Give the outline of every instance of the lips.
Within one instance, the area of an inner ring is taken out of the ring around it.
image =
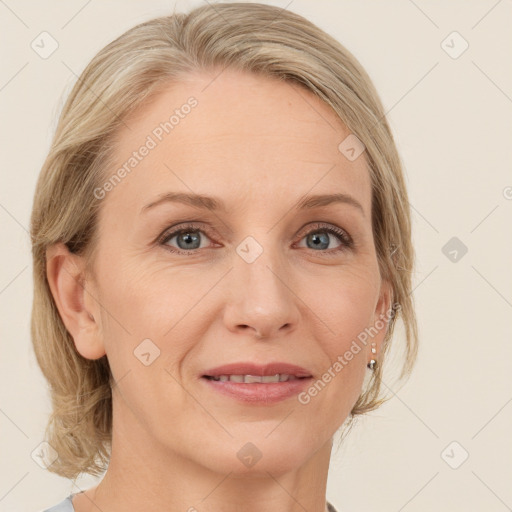
[[[247,375],[265,377],[265,376],[286,375],[297,378],[305,378],[313,376],[308,370],[302,367],[288,363],[280,362],[271,363],[264,365],[259,365],[249,362],[241,362],[237,363],[233,363],[220,366],[208,370],[201,376],[208,378],[217,378],[221,376],[230,376],[234,375],[247,376]]]
[[[293,398],[312,382],[312,374],[303,367],[287,363],[271,363],[264,365],[259,365],[252,363],[245,363],[241,362],[224,365],[207,370],[202,376],[201,380],[209,391],[218,394],[223,395],[244,404],[268,406]]]

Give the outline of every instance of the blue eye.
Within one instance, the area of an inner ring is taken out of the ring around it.
[[[201,239],[205,232],[193,225],[187,225],[164,235],[164,237],[161,241],[162,244],[167,246],[172,239],[176,238],[177,250],[172,252],[183,253],[189,253],[201,248]]]
[[[307,248],[324,255],[330,255],[337,254],[341,251],[353,248],[354,242],[348,233],[343,230],[332,225],[317,223],[301,237],[300,241],[305,240]],[[160,244],[170,251],[178,254],[195,255],[200,249],[209,248],[201,244],[204,238],[211,240],[196,224],[181,225],[178,228],[164,234],[160,239]],[[338,244],[337,246],[329,248],[332,239],[337,240]],[[175,239],[172,245],[169,243]]]
[[[350,236],[343,230],[333,226],[321,224],[315,224],[306,234],[301,240],[306,240],[306,247],[312,249],[316,252],[322,252],[327,251],[328,254],[336,253],[343,250],[353,248],[353,242]],[[328,246],[332,237],[338,240],[338,245],[330,250]]]
[[[338,241],[338,245],[335,247],[331,247],[331,249],[342,249],[351,246],[351,241],[343,231],[339,231],[333,228],[322,228],[320,229],[315,229],[307,234],[302,240],[306,240],[306,247],[313,249],[316,251],[327,251],[333,237]]]

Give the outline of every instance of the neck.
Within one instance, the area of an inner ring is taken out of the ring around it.
[[[119,418],[114,411],[114,424],[110,462],[103,479],[97,486],[76,497],[73,502],[76,512],[97,511],[121,512],[126,510],[208,512],[221,510],[225,512],[258,512],[262,509],[279,512],[326,512],[326,484],[332,445],[332,438],[298,467],[288,467],[284,464],[274,465],[256,463],[252,468],[241,471],[242,465],[236,466],[237,470],[217,471],[156,442],[138,422],[134,428],[134,416]],[[130,424],[130,429],[122,428]]]

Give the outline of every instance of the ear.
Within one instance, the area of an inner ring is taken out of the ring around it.
[[[83,257],[70,252],[66,245],[62,243],[58,243],[49,247],[46,252],[46,272],[50,288],[61,318],[66,328],[73,338],[76,349],[85,359],[97,359],[103,356],[105,352],[101,330],[100,319],[100,306],[96,299],[92,284],[87,283],[85,277],[85,261]]]
[[[393,289],[391,283],[386,280],[382,280],[379,295],[374,314],[373,326],[377,333],[372,337],[371,341],[368,345],[370,359],[372,355],[370,351],[372,342],[376,344],[377,356],[380,353],[382,344],[387,332],[389,322],[392,316]]]

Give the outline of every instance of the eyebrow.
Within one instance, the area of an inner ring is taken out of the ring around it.
[[[222,210],[227,213],[227,209],[223,201],[217,198],[199,194],[187,193],[170,192],[161,195],[156,199],[142,208],[140,214],[144,213],[150,209],[167,202],[175,202],[190,205],[197,208],[206,209],[214,211]],[[335,194],[325,194],[306,196],[301,199],[297,204],[295,208],[297,210],[311,209],[339,203],[351,205],[360,211],[364,217],[365,214],[362,205],[353,197],[347,194],[341,193]]]
[[[296,209],[310,209],[338,203],[347,204],[352,206],[359,210],[364,217],[365,213],[363,207],[357,200],[348,194],[340,193],[335,194],[330,194],[306,196],[297,204]]]

